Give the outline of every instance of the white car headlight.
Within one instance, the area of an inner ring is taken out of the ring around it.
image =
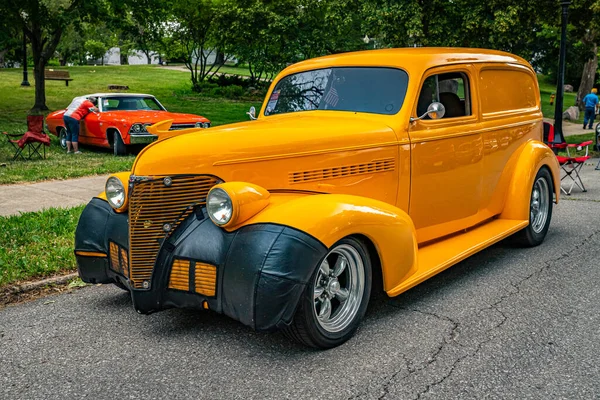
[[[231,219],[233,215],[233,208],[231,199],[225,190],[218,188],[214,188],[209,193],[207,199],[207,212],[210,218],[216,225],[221,226],[227,224]]]
[[[203,127],[203,123],[201,122],[196,122],[195,125],[196,128],[200,128]]]
[[[211,126],[210,122],[204,122],[203,124],[202,122],[202,127],[205,128],[209,128]]]
[[[137,123],[132,126],[131,130],[136,133],[140,133],[142,130],[142,125]]]
[[[105,192],[107,200],[112,207],[116,209],[120,208],[124,205],[125,201],[126,194],[125,189],[123,185],[119,179],[115,177],[109,177],[106,183],[105,188]]]

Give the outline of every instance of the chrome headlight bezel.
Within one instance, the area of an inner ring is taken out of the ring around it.
[[[202,122],[202,127],[206,129],[206,128],[210,128],[211,124],[210,122],[204,122],[203,124]]]
[[[211,220],[218,226],[224,226],[230,222],[234,215],[234,211],[232,199],[226,191],[220,188],[213,188],[209,193],[206,200],[206,210]]]
[[[119,209],[123,207],[126,201],[126,190],[121,180],[116,177],[112,176],[107,179],[105,186],[105,193],[107,201],[114,209]]]
[[[135,123],[131,126],[130,130],[130,134],[132,133],[137,134],[142,133],[146,131],[146,129],[144,125],[140,123]]]

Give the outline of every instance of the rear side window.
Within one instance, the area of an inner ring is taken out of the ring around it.
[[[501,112],[514,112],[523,111],[537,107],[536,86],[532,76],[524,71],[504,69],[485,69],[480,72],[480,93],[482,113],[487,114]]]

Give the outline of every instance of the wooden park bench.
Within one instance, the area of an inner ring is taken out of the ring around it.
[[[45,71],[45,79],[48,80],[64,80],[67,87],[69,82],[73,80],[73,78],[70,78],[70,75],[68,70],[58,70],[48,69],[46,70]]]

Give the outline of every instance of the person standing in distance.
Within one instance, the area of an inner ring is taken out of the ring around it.
[[[586,129],[586,125],[590,127],[587,129],[593,129],[593,125],[597,108],[599,104],[599,99],[597,95],[597,89],[592,87],[591,93],[587,94],[583,99],[582,102],[585,108],[584,120],[583,125],[583,129]]]
[[[78,138],[80,130],[80,122],[91,112],[96,112],[97,110],[96,105],[98,100],[94,97],[90,97],[88,100],[86,97],[75,97],[64,113],[63,118],[67,132],[66,144],[67,146],[67,153],[71,153],[71,149],[73,149],[74,154],[82,154],[78,147]]]

